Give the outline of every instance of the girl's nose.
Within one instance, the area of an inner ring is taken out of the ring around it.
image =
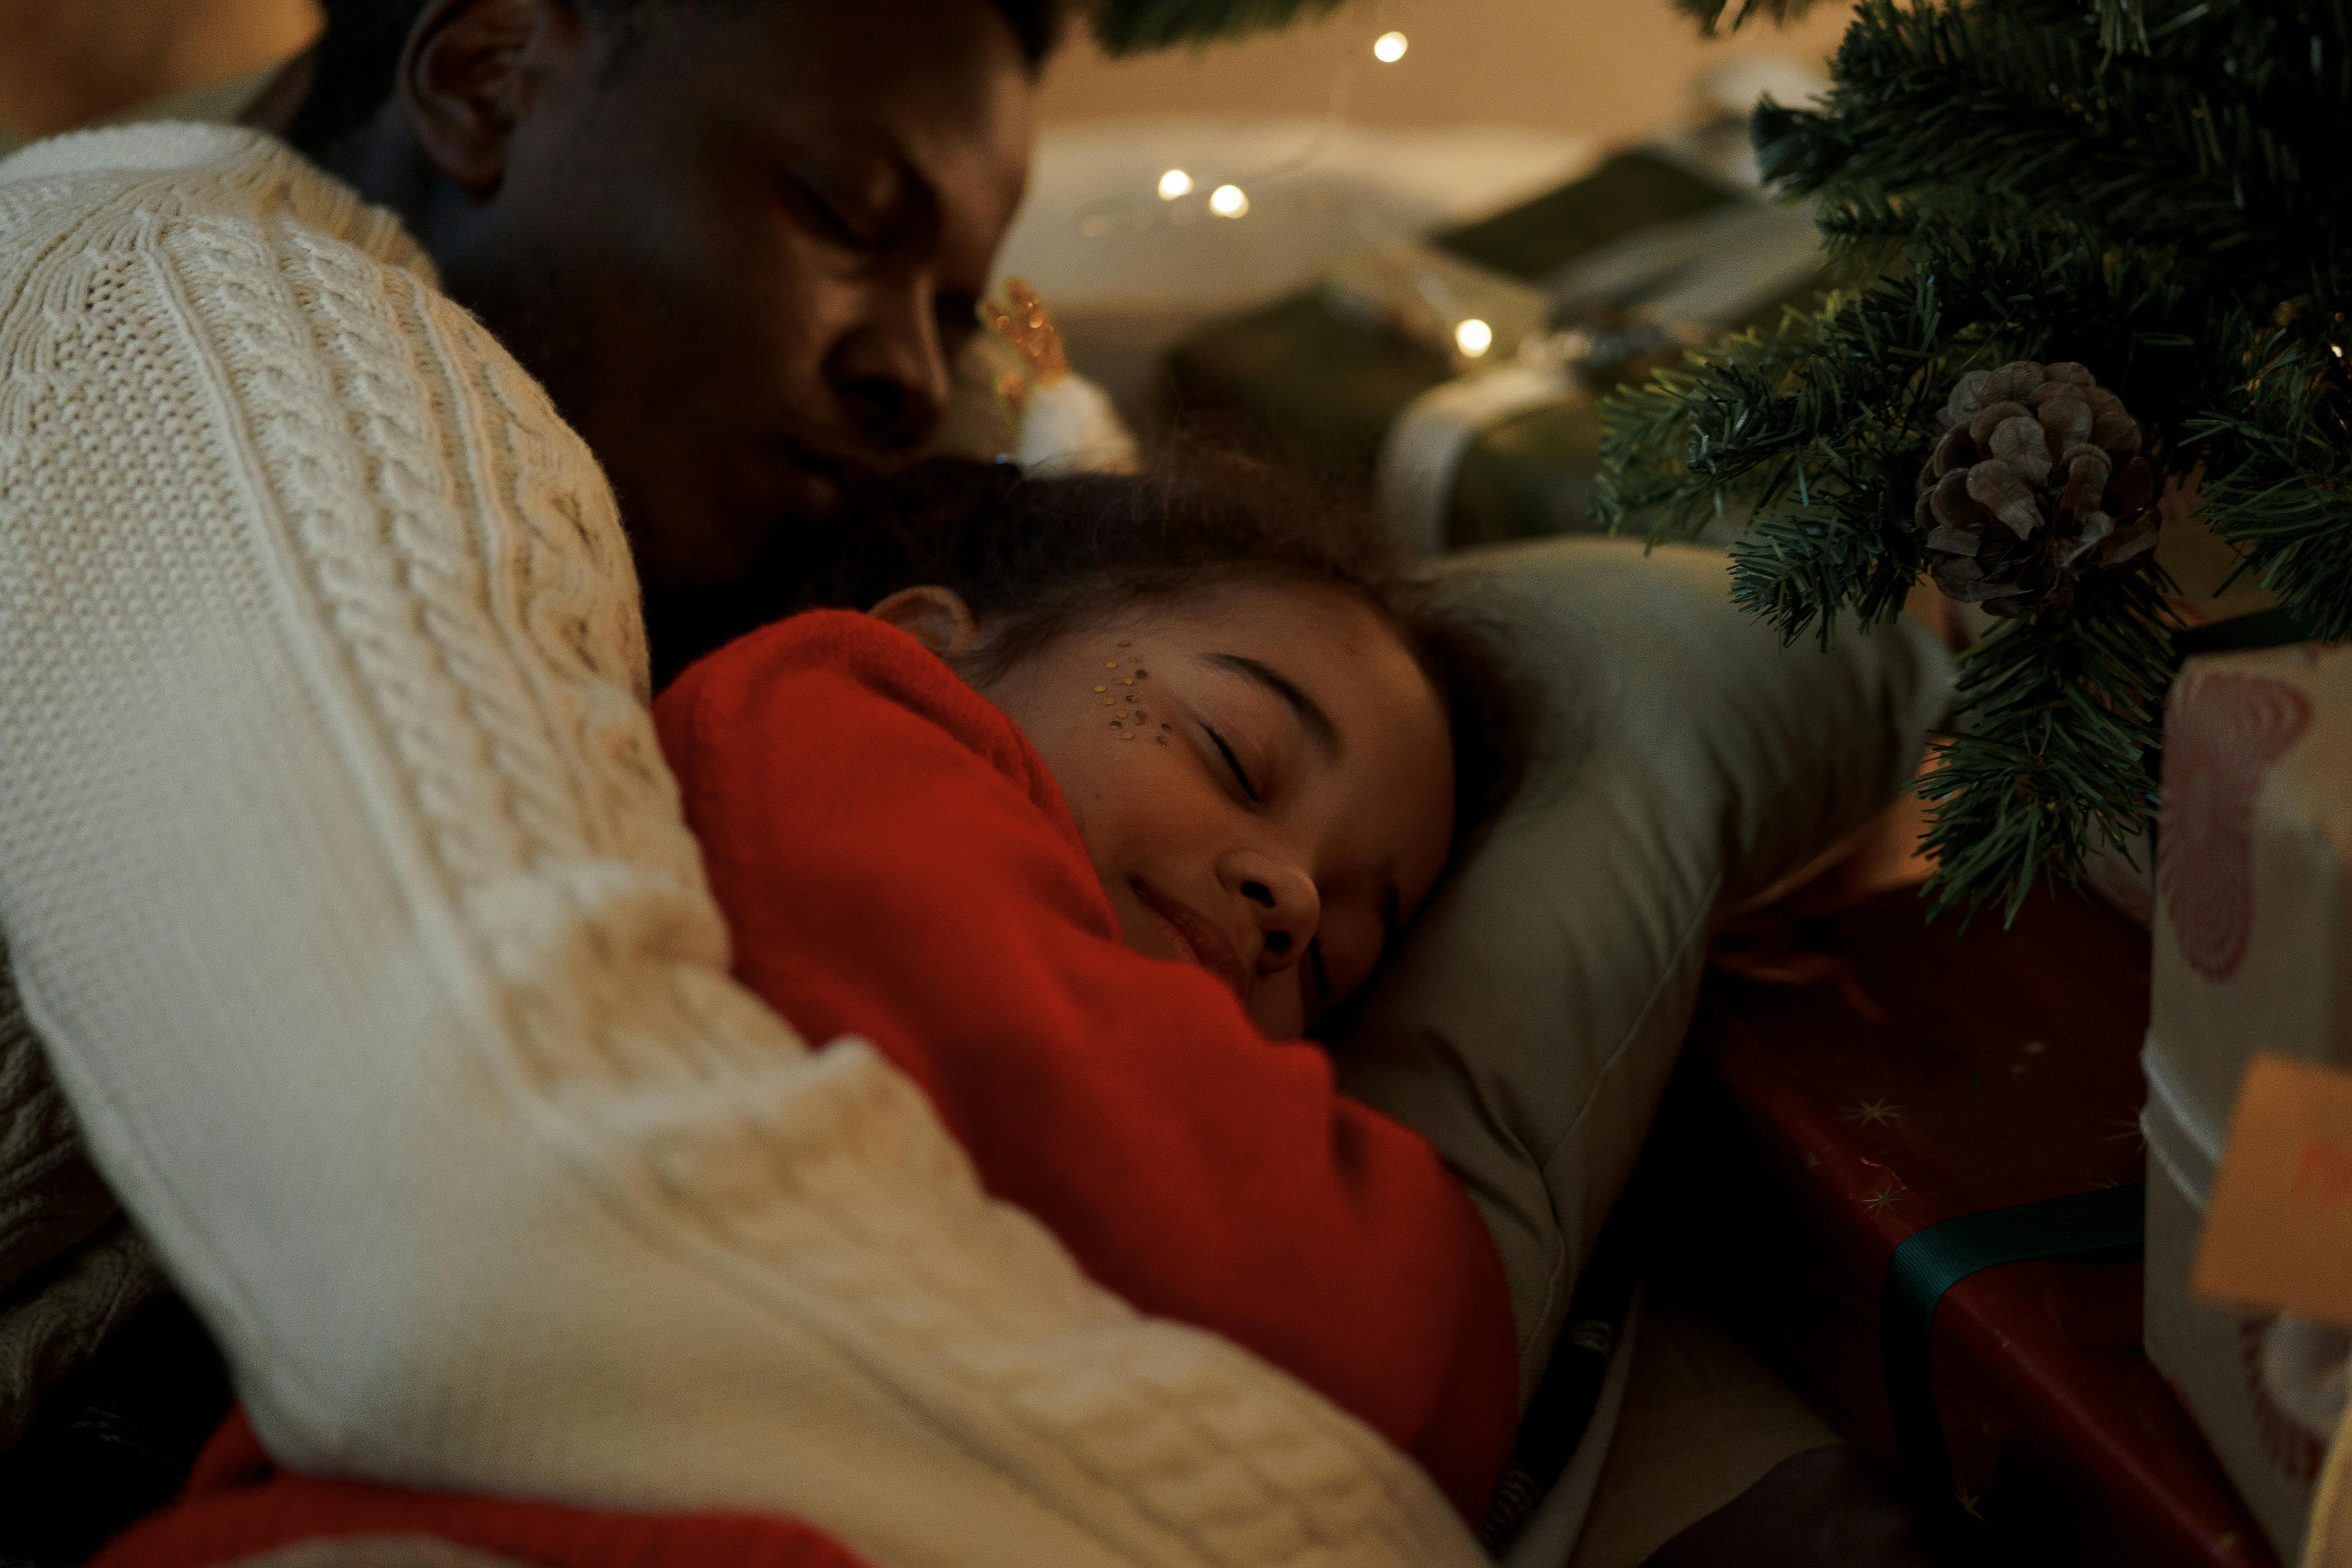
[[[1262,939],[1251,966],[1260,974],[1276,974],[1299,963],[1319,925],[1320,901],[1315,880],[1302,868],[1273,856],[1246,851],[1231,858],[1226,879],[1245,901]]]

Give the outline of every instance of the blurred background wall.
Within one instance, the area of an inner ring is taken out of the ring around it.
[[[1646,132],[1682,113],[1687,83],[1709,65],[1736,53],[1767,50],[1820,61],[1834,49],[1851,7],[1829,2],[1784,33],[1762,26],[1732,39],[1704,40],[1667,0],[1360,0],[1314,23],[1252,40],[1114,62],[1080,39],[1055,62],[1047,80],[1044,109],[1048,121],[1175,113],[1315,114],[1325,112],[1336,85],[1345,95],[1348,118],[1374,126],[1507,125],[1573,133],[1612,142]],[[1384,67],[1370,56],[1371,40],[1390,29],[1404,32],[1411,47],[1402,59]]]
[[[1322,115],[1339,89],[1350,119],[1373,126],[1514,125],[1615,141],[1644,132],[1679,112],[1686,82],[1708,62],[1738,50],[1765,48],[1820,59],[1835,45],[1846,8],[1825,3],[1808,21],[1780,35],[1761,32],[1727,42],[1702,42],[1665,0],[1361,0],[1317,23],[1255,40],[1120,62],[1108,61],[1080,38],[1050,68],[1044,106],[1047,122],[1173,114]],[[317,26],[316,0],[0,0],[0,133],[20,141],[83,124],[153,99],[200,89],[270,65],[301,48]],[[1370,39],[1389,29],[1405,31],[1412,47],[1393,67],[1371,58]]]
[[[315,0],[0,0],[0,141],[27,140],[85,124],[157,99],[196,89],[274,66],[304,47],[318,26]]]
[[[1665,0],[1357,0],[1309,24],[1246,40],[1119,61],[1106,59],[1079,28],[1046,71],[1031,195],[1000,257],[1003,271],[1031,280],[1060,314],[1077,367],[1104,384],[1131,418],[1150,419],[1167,348],[1196,325],[1302,287],[1335,257],[1496,211],[1582,174],[1605,150],[1703,119],[1698,83],[1735,63],[1778,56],[1799,97],[1843,30],[1849,5],[1825,0],[1799,26],[1707,41]],[[318,0],[0,0],[0,153],[15,142],[105,120],[146,116],[229,119],[275,65],[303,48],[319,26]],[[1221,222],[1208,196],[1227,184],[1247,192],[1246,222]],[[1189,201],[1162,202],[1160,183],[1173,169],[1195,183]],[[1402,56],[1383,61],[1374,45],[1386,33],[1403,36]]]

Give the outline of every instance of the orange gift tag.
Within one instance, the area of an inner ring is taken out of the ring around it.
[[[2193,1282],[2198,1294],[2262,1308],[2291,1310],[2312,1319],[2352,1325],[2352,1073],[2273,1054],[2257,1055],[2244,1079],[2231,1125],[2228,1145],[2205,1219]]]

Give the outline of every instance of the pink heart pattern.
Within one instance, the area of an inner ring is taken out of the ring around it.
[[[2226,980],[2243,961],[2252,920],[2252,822],[2255,801],[2270,770],[2299,739],[2312,720],[2312,703],[2303,689],[2275,678],[2230,671],[2188,675],[2176,685],[2168,703],[2158,856],[2159,884],[2179,952],[2191,971],[2210,981]]]

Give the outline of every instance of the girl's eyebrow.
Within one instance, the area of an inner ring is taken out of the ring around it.
[[[1206,662],[1245,678],[1281,699],[1292,710],[1303,731],[1331,761],[1337,761],[1342,750],[1338,731],[1328,714],[1314,699],[1280,672],[1256,659],[1237,654],[1213,653],[1203,656]]]

